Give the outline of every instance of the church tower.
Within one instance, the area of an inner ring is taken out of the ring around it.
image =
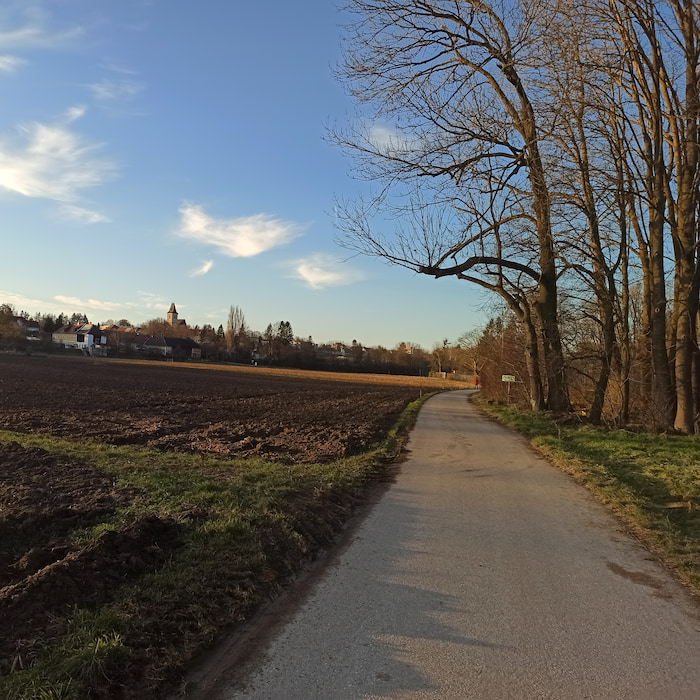
[[[174,303],[172,303],[167,314],[167,322],[172,326],[177,325],[178,321],[178,314]]]

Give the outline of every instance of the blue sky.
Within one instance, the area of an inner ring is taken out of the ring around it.
[[[93,323],[126,317],[134,323],[165,316],[171,301],[189,324],[225,324],[230,305],[239,305],[252,329],[263,330],[268,323],[288,319],[296,335],[327,341],[352,341],[391,347],[404,340],[429,348],[444,338],[451,340],[484,323],[483,298],[465,283],[450,279],[436,280],[350,253],[338,246],[332,216],[335,195],[348,199],[368,186],[350,178],[346,158],[323,139],[326,125],[347,120],[354,108],[331,74],[339,56],[342,17],[330,0],[240,2],[233,0],[118,0],[2,0],[0,16],[0,300],[30,312],[85,312]]]

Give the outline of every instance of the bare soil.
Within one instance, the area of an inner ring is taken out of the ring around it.
[[[46,433],[63,437],[75,437],[118,445],[142,445],[167,451],[192,452],[230,457],[260,456],[270,459],[304,463],[332,460],[361,452],[380,437],[408,402],[419,395],[417,387],[331,381],[246,372],[208,371],[165,364],[108,363],[94,358],[64,359],[5,356],[0,358],[0,428],[22,432]]]
[[[359,453],[383,436],[403,408],[419,394],[416,387],[328,381],[243,372],[210,371],[178,366],[110,363],[91,358],[69,358],[0,356],[0,428],[23,433],[39,433],[118,445],[142,445],[160,450],[228,457],[258,456],[277,461],[303,463],[326,461]],[[136,494],[115,485],[112,478],[94,466],[14,443],[0,444],[0,630],[0,674],[29,663],[40,651],[35,648],[37,631],[51,624],[56,612],[71,605],[89,606],[110,600],[118,586],[160,566],[177,547],[181,524],[154,513],[105,532],[82,547],[74,533],[99,523],[132,500]],[[297,514],[291,501],[289,518],[303,528],[319,530],[310,536],[323,546],[330,515],[340,520],[350,516],[349,503],[336,493],[334,504],[300,504]],[[295,568],[279,553],[280,568]],[[269,550],[279,545],[271,540]]]

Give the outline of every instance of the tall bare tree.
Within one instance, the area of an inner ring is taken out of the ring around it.
[[[669,222],[674,251],[675,267],[674,301],[671,331],[675,340],[674,366],[676,390],[676,413],[673,427],[685,433],[694,433],[698,386],[694,386],[693,364],[698,364],[697,317],[699,309],[700,269],[698,255],[698,210],[700,200],[700,6],[691,0],[669,0],[668,5],[676,22],[666,30],[680,57],[680,69],[677,77],[671,75],[669,70],[664,73],[663,89],[665,106],[668,113],[667,141],[674,180],[669,189]]]
[[[348,48],[340,75],[357,102],[368,109],[368,118],[390,124],[392,135],[362,126],[334,137],[354,158],[360,173],[382,184],[383,190],[370,204],[390,209],[388,194],[423,191],[419,203],[414,198],[410,206],[425,219],[425,192],[432,188],[430,204],[447,205],[484,198],[488,212],[499,210],[499,218],[475,216],[459,228],[434,226],[388,238],[379,234],[372,216],[377,210],[372,207],[341,207],[340,223],[346,245],[435,277],[454,276],[476,282],[501,294],[534,335],[528,351],[533,375],[538,373],[540,349],[546,380],[546,402],[538,395],[538,380],[532,381],[532,406],[567,412],[569,404],[558,318],[557,269],[550,191],[540,142],[551,127],[537,108],[539,88],[532,79],[541,64],[538,48],[544,39],[551,9],[545,1],[501,3],[488,0],[350,0],[346,8],[357,18],[350,28]],[[459,221],[462,225],[472,207],[463,206]]]
[[[643,273],[645,306],[652,362],[652,384],[662,426],[688,433],[694,432],[697,392],[694,388],[693,365],[697,365],[698,261],[697,217],[700,200],[699,142],[700,6],[690,0],[616,0],[600,4],[608,26],[608,47],[616,52],[620,59],[619,86],[626,99],[619,114],[628,135],[626,168],[630,178],[629,194],[637,200],[630,208],[631,220],[637,233],[638,253]],[[670,305],[668,299],[666,258],[673,258],[673,291]]]
[[[597,353],[599,366],[596,375],[591,377],[593,388],[588,415],[592,423],[600,422],[618,345],[617,325],[621,323],[622,307],[619,286],[625,276],[629,251],[626,230],[615,208],[619,179],[609,173],[617,161],[617,153],[611,153],[615,123],[609,109],[610,72],[616,72],[618,61],[601,58],[597,50],[597,37],[601,29],[600,20],[589,3],[561,0],[551,18],[548,35],[549,41],[541,48],[546,59],[546,70],[542,71],[541,88],[552,116],[550,122],[555,125],[548,137],[549,153],[549,173],[558,228],[558,250],[567,271],[573,271],[583,284],[582,291],[576,291],[576,282],[568,282],[569,295],[579,295],[578,312],[584,325],[593,323],[599,340]],[[584,345],[591,347],[590,333]]]
[[[234,355],[238,361],[241,347],[247,338],[248,334],[248,329],[244,314],[240,307],[236,305],[231,305],[229,311],[225,336],[228,351]]]

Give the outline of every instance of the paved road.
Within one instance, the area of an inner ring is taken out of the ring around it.
[[[440,699],[581,698],[697,700],[700,696],[700,619],[697,605],[583,488],[533,454],[519,437],[480,417],[467,401],[467,392],[439,394],[425,404],[409,443],[410,455],[398,478],[352,536],[352,542],[319,577],[301,606],[275,631],[266,647],[212,686],[211,668],[201,696],[209,699],[346,700],[381,698]]]

